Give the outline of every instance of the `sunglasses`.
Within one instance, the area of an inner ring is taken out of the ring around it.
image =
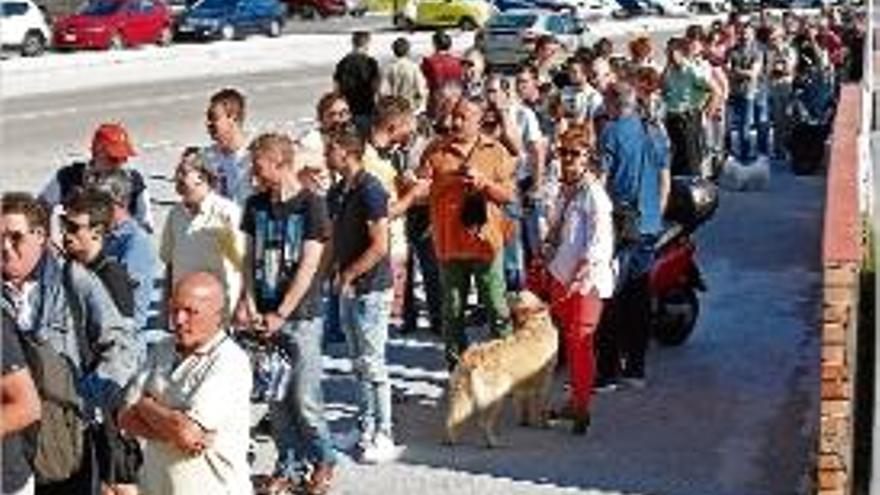
[[[66,233],[73,234],[77,234],[81,230],[93,226],[89,223],[79,223],[74,221],[67,218],[62,218],[61,220],[63,229]]]
[[[18,249],[20,248],[28,234],[32,234],[36,231],[32,229],[33,230],[27,231],[7,231],[0,234],[0,245],[4,245],[8,240],[13,248]]]

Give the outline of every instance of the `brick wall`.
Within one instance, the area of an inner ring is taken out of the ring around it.
[[[854,379],[856,375],[856,329],[862,236],[859,222],[858,193],[858,139],[861,115],[861,92],[857,84],[843,87],[833,130],[829,166],[823,237],[823,306],[821,326],[822,351],[821,356],[821,398],[817,471],[815,492],[819,495],[850,495],[853,462],[852,456]]]

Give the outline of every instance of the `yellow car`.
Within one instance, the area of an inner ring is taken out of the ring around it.
[[[483,27],[495,10],[494,6],[487,0],[409,0],[403,7],[402,11],[395,16],[395,22],[398,26],[407,28],[424,27],[458,27],[468,31]]]

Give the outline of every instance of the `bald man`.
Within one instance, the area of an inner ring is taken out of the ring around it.
[[[186,275],[176,283],[169,306],[174,338],[159,343],[152,348],[146,364],[127,389],[125,406],[119,416],[120,429],[146,440],[140,486],[143,495],[205,494],[252,494],[247,456],[249,441],[249,399],[252,385],[250,364],[247,356],[228,335],[223,327],[224,287],[212,273],[198,272]]]

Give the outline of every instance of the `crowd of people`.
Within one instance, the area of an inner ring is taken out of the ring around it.
[[[559,327],[567,395],[546,414],[570,422],[575,435],[588,432],[593,393],[646,385],[649,315],[647,276],[655,240],[662,231],[672,175],[711,176],[730,150],[745,165],[761,156],[785,159],[797,103],[832,97],[840,81],[860,77],[864,15],[830,10],[817,16],[755,14],[691,27],[666,43],[662,65],[651,36],[638,36],[622,49],[607,39],[569,54],[550,36],[539,37],[530,58],[510,74],[488,68],[479,39],[459,55],[445,31],[433,34],[435,52],[416,62],[405,37],[393,42],[393,60],[383,67],[369,54],[369,33],[354,33],[353,50],[336,65],[332,88],[317,101],[315,127],[296,137],[278,131],[249,136],[245,93],[227,87],[210,96],[205,115],[210,144],[183,149],[173,175],[179,199],[160,226],[151,212],[150,187],[136,165],[134,142],[121,123],[103,124],[94,132],[90,160],[59,169],[40,193],[3,192],[0,216],[2,247],[2,494],[241,494],[253,492],[248,453],[253,374],[250,357],[236,341],[253,338],[280,357],[283,378],[271,384],[269,415],[278,455],[273,472],[257,480],[257,492],[324,494],[331,488],[338,455],[329,431],[322,390],[322,344],[325,332],[344,335],[357,385],[357,421],[352,433],[355,459],[365,463],[391,462],[403,449],[395,435],[386,348],[390,332],[416,333],[424,305],[430,330],[444,339],[446,363],[451,370],[471,343],[469,325],[484,325],[497,340],[513,332],[507,296],[528,289],[546,300]],[[149,318],[155,298],[165,302],[158,327]],[[475,284],[479,309],[468,303]],[[420,279],[426,305],[416,294]]]

